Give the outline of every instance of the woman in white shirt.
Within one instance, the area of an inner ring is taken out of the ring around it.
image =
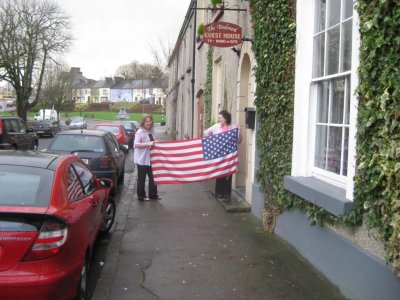
[[[231,114],[225,110],[219,111],[218,122],[220,122],[216,124],[204,131],[204,135],[207,136],[225,132],[232,129],[238,128],[238,144],[240,144],[242,140],[242,136],[238,127],[238,126],[231,124]],[[232,183],[232,175],[216,179],[215,192],[215,197],[224,199],[224,201],[230,201],[231,197]]]
[[[140,127],[135,134],[134,145],[134,162],[136,163],[138,172],[137,183],[137,192],[138,200],[143,201],[147,201],[152,199],[157,200],[161,199],[158,195],[157,191],[157,187],[154,182],[153,174],[150,159],[150,151],[151,147],[155,145],[154,134],[154,125],[152,117],[149,115],[144,115],[141,120]],[[145,192],[145,187],[146,175],[147,175],[149,179],[148,190],[149,188],[148,198]]]

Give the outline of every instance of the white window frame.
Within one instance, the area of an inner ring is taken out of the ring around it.
[[[356,11],[353,7],[352,42],[352,66],[350,71],[344,72],[338,75],[324,77],[322,79],[337,78],[350,75],[350,89],[349,134],[348,157],[347,176],[342,176],[314,167],[314,163],[316,124],[316,95],[317,89],[315,83],[321,80],[322,78],[313,78],[313,54],[314,50],[313,45],[315,14],[315,5],[316,1],[302,0],[297,0],[297,7],[296,61],[295,90],[294,122],[292,168],[292,176],[314,177],[345,190],[347,199],[353,200],[353,194],[354,184],[353,179],[355,172],[356,123],[357,111],[357,99],[354,91],[358,84],[357,70],[359,62],[359,35],[358,31],[359,25],[358,16]]]

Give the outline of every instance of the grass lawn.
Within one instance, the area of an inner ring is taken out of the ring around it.
[[[78,112],[61,112],[60,114],[60,118],[63,119],[67,118],[71,118],[75,116],[86,116],[87,119],[106,120],[116,120],[116,117],[117,113],[113,112],[102,112],[104,111],[96,112],[81,112],[81,114],[78,110]],[[143,114],[141,113],[129,113],[130,119],[131,120],[140,121],[141,118]],[[160,114],[153,114],[153,119],[155,123],[158,123],[164,120],[165,120],[165,116],[164,116]],[[1,111],[0,115],[12,115],[13,112],[5,111]],[[28,119],[33,119],[35,115],[35,112],[29,112],[28,115]]]

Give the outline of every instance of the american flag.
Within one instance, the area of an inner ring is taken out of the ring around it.
[[[236,128],[225,132],[202,138],[183,140],[168,142],[158,142],[151,150],[151,162],[155,184],[171,184],[188,183],[206,181],[230,175],[236,173],[238,161],[238,150],[237,146],[238,136],[238,129]]]

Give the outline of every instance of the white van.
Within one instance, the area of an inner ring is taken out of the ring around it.
[[[56,110],[52,109],[40,109],[36,115],[35,114],[34,120],[51,120],[58,121],[58,114]]]

